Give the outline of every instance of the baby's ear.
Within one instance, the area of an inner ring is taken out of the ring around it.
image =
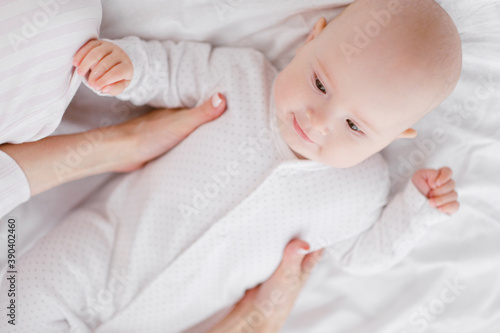
[[[314,39],[326,26],[327,25],[326,20],[324,17],[320,17],[316,23],[313,29],[312,29],[305,42],[304,45],[308,43]],[[295,52],[296,53],[301,49],[303,45]]]
[[[409,128],[397,136],[397,139],[401,138],[405,138],[412,139],[416,137],[417,135],[417,131],[411,128]]]

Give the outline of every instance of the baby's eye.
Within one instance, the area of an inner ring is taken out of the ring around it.
[[[350,128],[354,131],[360,131],[360,130],[355,123],[353,123],[350,119],[346,119],[347,122]]]
[[[320,80],[316,77],[315,80],[316,87],[323,93],[326,94],[326,89]]]

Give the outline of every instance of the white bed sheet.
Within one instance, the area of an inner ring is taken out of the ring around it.
[[[394,191],[401,188],[413,171],[421,167],[439,167],[448,164],[454,171],[461,204],[460,211],[449,222],[435,227],[399,265],[381,275],[364,277],[350,276],[329,265],[327,253],[313,273],[282,332],[386,332],[403,333],[426,332],[500,332],[500,153],[500,19],[500,3],[495,0],[440,0],[441,4],[455,20],[463,41],[464,57],[463,75],[453,95],[439,107],[416,125],[419,135],[417,140],[396,142],[383,151],[393,174]],[[149,0],[147,7],[143,1],[103,0],[104,17],[102,31],[103,37],[116,38],[132,34],[147,38],[208,41],[216,45],[252,46],[264,52],[278,68],[283,68],[293,55],[293,51],[305,37],[319,16],[334,18],[349,1],[330,0],[258,1],[226,0],[201,0],[181,1]],[[106,174],[64,185],[35,197],[10,213],[19,220],[17,245],[23,253],[58,223],[66,213],[114,175]],[[82,86],[55,134],[76,132],[98,126],[103,119],[118,123],[145,110],[113,99],[95,96]],[[5,222],[0,225],[0,235],[5,236]],[[438,140],[433,139],[433,133],[442,133]],[[1,257],[0,266],[5,265],[5,258]]]

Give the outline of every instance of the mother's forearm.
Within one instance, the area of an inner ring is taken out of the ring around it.
[[[101,128],[82,133],[48,137],[38,141],[19,144],[6,144],[0,145],[0,149],[6,153],[16,161],[25,173],[30,186],[31,196],[35,195],[67,182],[115,170],[126,164],[129,147],[132,138],[115,126]]]
[[[111,171],[120,172],[129,172],[140,168],[150,161],[162,155],[175,146],[199,126],[218,117],[225,111],[226,105],[225,99],[221,94],[216,94],[210,99],[196,108],[177,110],[161,109],[150,112],[121,124],[97,129],[82,133],[49,137],[35,142],[19,144],[8,144],[0,145],[0,149],[14,159],[24,172],[28,180],[32,196],[67,182]]]

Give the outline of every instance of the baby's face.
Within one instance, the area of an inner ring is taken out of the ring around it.
[[[415,68],[413,59],[422,54],[409,54],[406,48],[391,44],[396,40],[405,41],[406,36],[389,26],[366,47],[348,61],[340,46],[344,42],[352,45],[356,31],[352,28],[357,26],[363,29],[368,18],[361,15],[337,23],[335,20],[325,27],[319,21],[311,35],[312,39],[299,49],[291,63],[280,73],[276,81],[274,90],[276,110],[281,133],[287,143],[299,158],[311,159],[321,163],[341,168],[354,166],[385,147],[398,137],[413,137],[416,133],[409,128],[415,123],[428,111],[435,100],[436,82],[423,73],[422,69]]]

